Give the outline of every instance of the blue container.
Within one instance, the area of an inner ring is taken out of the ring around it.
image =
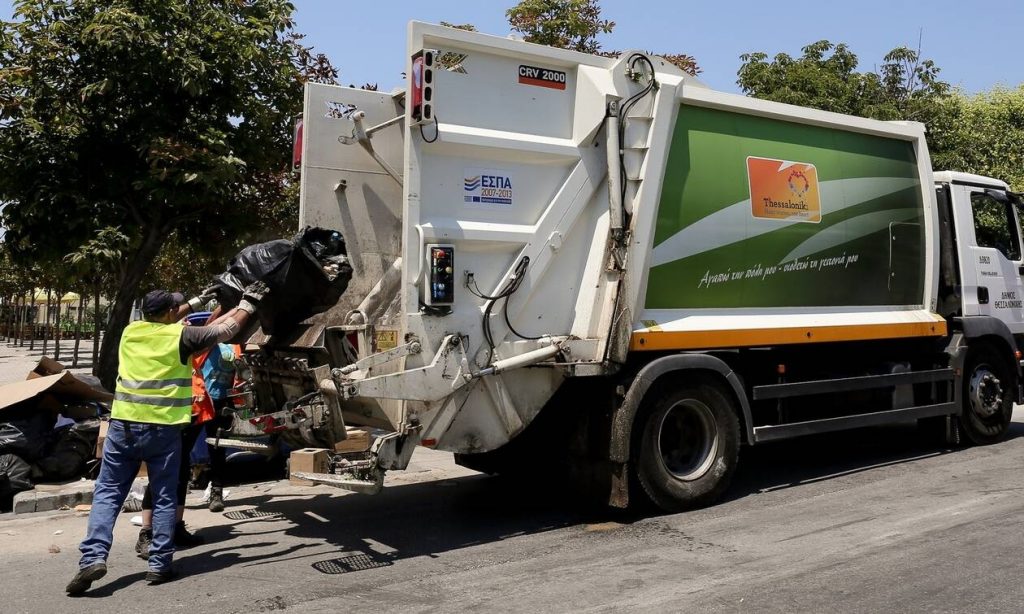
[[[209,318],[212,313],[213,312],[205,311],[203,312],[197,312],[189,315],[185,318],[189,325],[194,325],[199,326],[204,325]]]

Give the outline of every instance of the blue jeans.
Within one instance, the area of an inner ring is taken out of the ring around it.
[[[112,541],[114,524],[139,470],[141,462],[146,462],[149,482],[153,492],[153,533],[148,567],[155,571],[165,571],[170,569],[174,551],[173,537],[176,520],[177,499],[176,494],[181,451],[181,427],[111,420],[103,449],[103,458],[99,474],[95,483],[93,500],[86,537],[80,545],[80,569],[107,560]]]

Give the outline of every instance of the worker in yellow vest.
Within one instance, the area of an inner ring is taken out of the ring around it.
[[[239,305],[211,324],[199,327],[185,327],[177,322],[190,312],[197,309],[212,297],[199,296],[186,303],[182,294],[157,290],[147,294],[142,303],[143,320],[131,323],[125,328],[120,342],[118,376],[100,472],[96,481],[86,537],[80,545],[81,557],[78,572],[65,589],[69,595],[81,594],[106,573],[106,561],[111,545],[114,524],[142,462],[146,463],[154,500],[152,535],[146,579],[151,585],[165,582],[176,576],[172,566],[177,500],[176,492],[181,454],[181,429],[190,423],[192,400],[190,355],[235,337],[244,328],[267,291],[265,284],[257,283],[247,288]]]

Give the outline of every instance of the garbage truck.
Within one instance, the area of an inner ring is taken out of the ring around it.
[[[955,172],[933,172],[922,124],[871,120],[714,91],[659,57],[638,51],[607,58],[413,21],[408,28],[407,88],[389,93],[308,83],[301,140],[301,223],[341,232],[354,275],[335,306],[285,331],[253,336],[247,357],[260,414],[252,423],[324,450],[328,460],[316,471],[297,472],[308,481],[368,493],[380,491],[385,471],[405,469],[417,445],[452,452],[460,465],[495,473],[561,468],[612,507],[648,502],[668,511],[707,505],[722,495],[737,467],[740,447],[846,429],[918,420],[953,443],[990,444],[1006,436],[1014,403],[1021,400],[1020,342],[1024,329],[1024,268],[1016,195],[1002,180]],[[367,451],[338,452],[335,446],[354,425],[380,434]]]

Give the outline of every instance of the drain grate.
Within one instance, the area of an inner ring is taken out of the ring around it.
[[[321,573],[333,575],[391,566],[393,562],[392,558],[379,555],[361,553],[338,558],[313,563],[312,567]]]
[[[223,514],[225,518],[232,520],[241,520],[261,518],[264,519],[275,519],[284,518],[281,514],[277,512],[262,511],[257,509],[246,509],[248,510],[243,510],[228,512]]]

